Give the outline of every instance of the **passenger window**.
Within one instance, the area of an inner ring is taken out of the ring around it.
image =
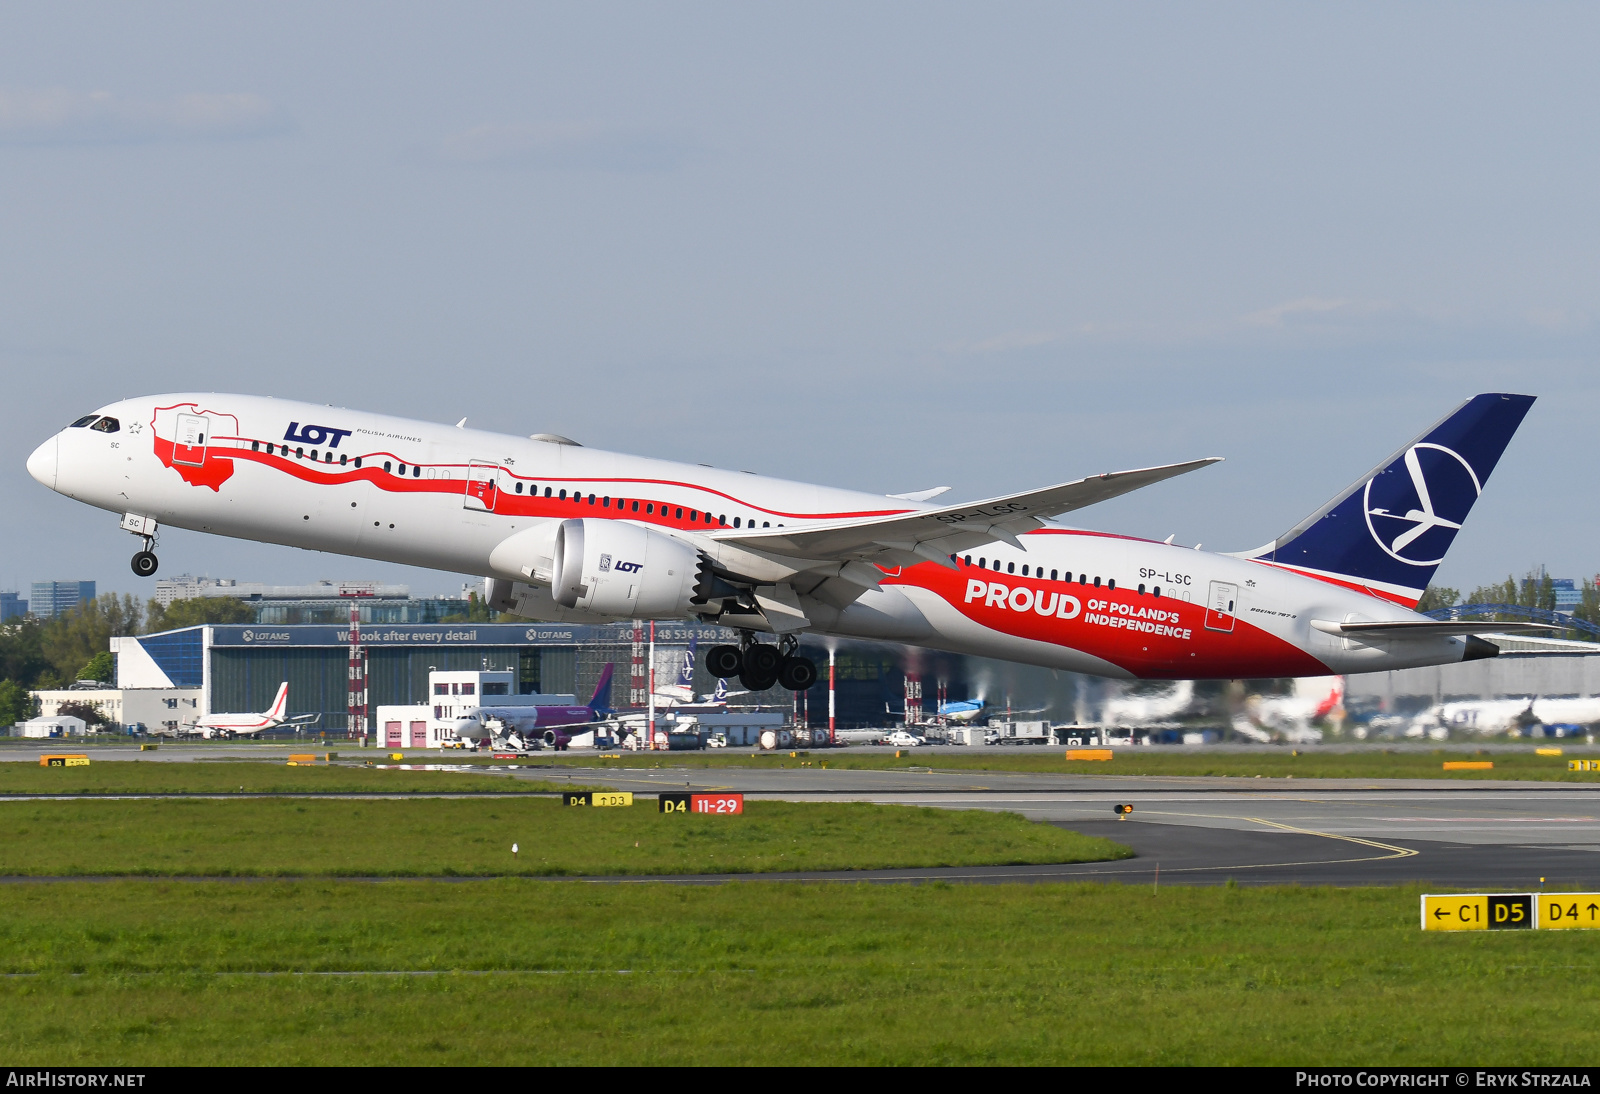
[[[385,461],[384,464],[384,468],[383,468],[386,473],[391,473],[392,471],[391,461]]]
[[[595,504],[596,499],[596,495],[592,494],[588,494],[588,504],[592,506]]]
[[[70,428],[80,428],[85,427],[95,420],[99,416],[95,414],[89,414],[71,423]]]
[[[972,564],[972,556],[964,556],[964,563],[969,566],[973,565]]]
[[[348,458],[347,454],[341,454],[339,462],[341,466],[345,466],[348,462]]]
[[[362,457],[356,457],[354,461],[354,466],[359,470],[362,466]]]
[[[1116,585],[1114,579],[1108,579],[1108,587],[1110,591],[1115,591]]]
[[[1022,567],[1022,576],[1026,577],[1029,576],[1029,565],[1025,563]]]
[[[1078,577],[1078,583],[1082,585],[1087,583],[1087,575],[1080,573]]]
[[[1007,573],[1011,574],[1015,573],[1015,563],[1007,563]]]
[[[567,492],[565,489],[561,489],[559,496],[559,500],[566,500],[567,496]]]
[[[518,481],[515,486],[515,492],[519,494],[523,493],[524,486],[522,482]]]
[[[1144,595],[1146,591],[1146,586],[1142,582],[1138,587],[1138,592],[1140,595]]]
[[[254,452],[259,451],[260,441],[252,441],[252,451]]]
[[[978,561],[978,566],[981,568],[987,568],[986,558],[980,557]]]
[[[762,526],[764,529],[770,527],[770,522],[763,521]]]
[[[1153,596],[1157,598],[1161,597],[1161,591],[1159,586],[1155,586],[1153,589]]]
[[[313,462],[318,461],[319,457],[318,450],[311,450],[310,457]]]
[[[654,507],[653,503],[647,503],[645,511],[648,516],[654,513]]]
[[[1102,581],[1101,577],[1097,575],[1094,579],[1093,584],[1097,588],[1101,587]]]
[[[725,515],[718,515],[718,524],[722,526],[727,526],[727,519]]]
[[[1050,575],[1050,580],[1054,581],[1058,579],[1057,574],[1057,570],[1052,569]]]
[[[734,519],[733,525],[735,528],[739,528],[741,519],[737,515]]]
[[[675,519],[682,519],[684,514],[683,508],[679,507],[675,509]],[[691,509],[691,519],[693,519],[693,512]]]
[[[604,497],[602,500],[602,507],[609,508],[611,500],[609,497]]]
[[[552,496],[552,488],[548,486],[544,488],[544,495],[547,499]],[[566,496],[564,490],[562,493],[562,497]]]
[[[413,478],[421,478],[421,470],[420,465],[413,465],[411,473]]]
[[[692,523],[698,519],[698,512],[693,509],[689,509],[689,519]]]
[[[638,512],[640,507],[639,502],[636,500],[631,503],[631,512]]]
[[[403,462],[398,464],[398,469],[397,474],[402,477],[406,476],[407,466]]]

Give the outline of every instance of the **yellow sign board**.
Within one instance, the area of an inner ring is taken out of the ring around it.
[[[1065,751],[1065,758],[1070,761],[1111,761],[1114,757],[1113,749],[1081,748],[1072,748]]]
[[[1447,761],[1442,763],[1442,769],[1447,771],[1454,770],[1488,770],[1494,767],[1493,761]]]
[[[1537,895],[1538,917],[1538,926],[1542,929],[1600,928],[1600,893],[1546,893]]]
[[[1493,894],[1423,895],[1421,899],[1421,926],[1424,931],[1465,931],[1519,929],[1533,929],[1535,925],[1535,894]]]
[[[590,792],[590,805],[594,807],[624,807],[633,805],[633,792],[601,792]]]
[[[40,766],[55,767],[89,766],[90,758],[85,754],[46,754],[40,756]]]
[[[1568,770],[1574,772],[1600,772],[1600,760],[1588,759],[1574,759],[1568,761]]]

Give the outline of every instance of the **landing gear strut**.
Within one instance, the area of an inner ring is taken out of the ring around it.
[[[128,531],[142,539],[145,548],[132,557],[131,568],[138,577],[149,577],[155,574],[159,565],[157,557],[153,552],[157,539],[157,524],[156,519],[129,513],[124,515],[121,524],[123,530]]]
[[[798,641],[792,636],[783,636],[776,645],[758,643],[746,633],[740,647],[721,645],[711,648],[707,653],[705,661],[707,669],[721,679],[737,676],[742,687],[751,692],[767,691],[777,684],[790,691],[808,690],[819,676],[815,664],[808,658],[797,656]]]

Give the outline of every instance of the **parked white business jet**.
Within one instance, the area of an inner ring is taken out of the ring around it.
[[[215,713],[204,716],[192,723],[184,723],[184,730],[190,735],[199,735],[206,739],[253,735],[264,730],[286,725],[292,727],[312,724],[320,718],[319,714],[300,715],[292,717],[285,717],[289,685],[285,680],[280,686],[273,704],[267,711],[260,713]]]
[[[1478,631],[1541,630],[1534,625],[1431,620],[1411,611],[1534,399],[1508,393],[1476,395],[1283,535],[1257,550],[1226,556],[1065,526],[1056,517],[1212,464],[1215,458],[1106,474],[972,503],[936,505],[929,494],[882,496],[601,451],[544,433],[525,438],[252,395],[182,394],[123,400],[86,414],[39,446],[27,463],[33,477],[56,491],[120,515],[123,528],[145,540],[132,565],[141,576],[155,573],[154,541],[160,525],[486,576],[493,608],[556,623],[692,618],[740,629],[743,640],[707,651],[707,668],[752,690],[810,688],[817,667],[796,652],[801,633],[881,639],[1116,678],[1241,678],[1323,676],[1455,662],[1499,653]]]

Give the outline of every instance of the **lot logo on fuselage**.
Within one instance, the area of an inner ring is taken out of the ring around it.
[[[1457,452],[1437,444],[1424,442],[1413,445],[1403,456],[1405,477],[1394,464],[1367,482],[1363,504],[1368,530],[1381,549],[1396,560],[1415,566],[1437,566],[1481,491],[1482,485],[1468,461]]]
[[[284,436],[285,441],[314,445],[324,445],[331,449],[336,449],[343,438],[350,435],[352,431],[325,426],[308,424],[302,429],[297,422],[291,422]]]

